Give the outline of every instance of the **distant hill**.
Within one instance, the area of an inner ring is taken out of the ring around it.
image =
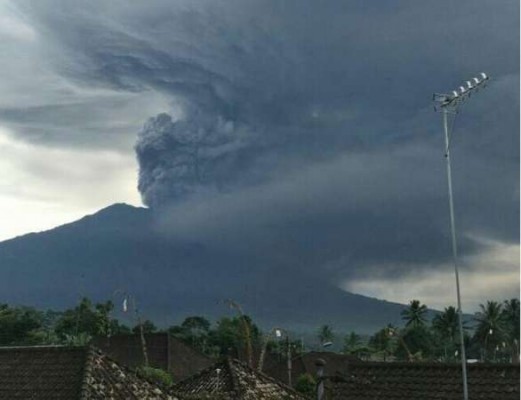
[[[231,313],[221,300],[231,298],[240,303],[246,312],[266,328],[277,325],[304,332],[314,331],[322,324],[330,324],[338,331],[355,330],[362,333],[371,333],[389,323],[400,324],[400,312],[405,306],[342,291],[331,284],[303,274],[292,276],[296,272],[253,263],[232,254],[224,254],[199,244],[165,238],[154,229],[156,216],[151,210],[122,204],[116,204],[76,221],[45,232],[28,234],[0,243],[0,302],[5,302],[60,309],[74,305],[82,295],[98,300],[110,299],[117,289],[126,290],[134,295],[144,316],[153,320],[159,325],[168,325],[194,314],[205,315],[212,318]]]

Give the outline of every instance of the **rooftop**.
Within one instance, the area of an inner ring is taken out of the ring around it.
[[[174,386],[174,390],[181,395],[196,396],[200,396],[200,398],[244,400],[273,400],[277,399],[298,400],[303,400],[307,398],[291,388],[262,373],[259,373],[250,368],[245,364],[235,359],[228,358],[202,371],[198,374],[181,382]]]
[[[126,400],[130,399],[151,400],[175,399],[174,396],[166,394],[162,389],[139,377],[134,373],[119,365],[96,349],[86,347],[46,346],[34,347],[8,347],[0,348],[0,398],[12,400],[31,399],[45,400],[49,399],[56,400],[65,399],[69,400],[100,399]]]
[[[461,400],[463,392],[461,364],[434,363],[362,362],[351,362],[347,369],[340,374],[326,376],[329,398],[343,400]],[[520,394],[520,377],[518,364],[472,364],[467,367],[468,375],[469,398],[483,400],[519,400]]]

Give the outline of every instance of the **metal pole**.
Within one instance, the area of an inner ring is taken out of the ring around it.
[[[289,338],[289,335],[286,336],[287,354],[287,364],[288,382],[288,386],[292,387],[292,369],[291,350]]]
[[[463,381],[463,390],[464,400],[468,400],[467,372],[466,363],[466,357],[464,339],[461,302],[458,265],[457,255],[457,245],[455,227],[455,222],[453,200],[451,167],[449,141],[447,109],[443,108],[443,120],[445,139],[446,152],[445,154],[447,170],[448,187],[450,218],[452,242],[453,259],[455,272],[457,295],[458,314],[461,348],[461,357]]]

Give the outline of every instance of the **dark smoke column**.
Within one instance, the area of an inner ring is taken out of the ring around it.
[[[221,191],[230,186],[241,169],[242,155],[244,149],[251,145],[251,136],[246,134],[244,129],[237,129],[233,121],[226,121],[220,116],[205,116],[200,113],[192,112],[177,121],[173,121],[171,116],[164,113],[149,119],[139,133],[135,149],[139,166],[139,178],[138,187],[144,203],[152,208],[158,208],[180,200],[202,196]]]

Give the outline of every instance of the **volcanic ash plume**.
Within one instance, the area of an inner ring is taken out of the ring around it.
[[[238,128],[233,121],[227,121],[219,116],[207,116],[197,112],[191,111],[175,122],[170,115],[163,113],[149,119],[138,136],[138,140],[135,148],[140,168],[138,187],[145,204],[151,207],[158,207],[179,200],[224,190],[236,180],[246,151],[252,145],[253,137],[247,134],[245,129]]]

